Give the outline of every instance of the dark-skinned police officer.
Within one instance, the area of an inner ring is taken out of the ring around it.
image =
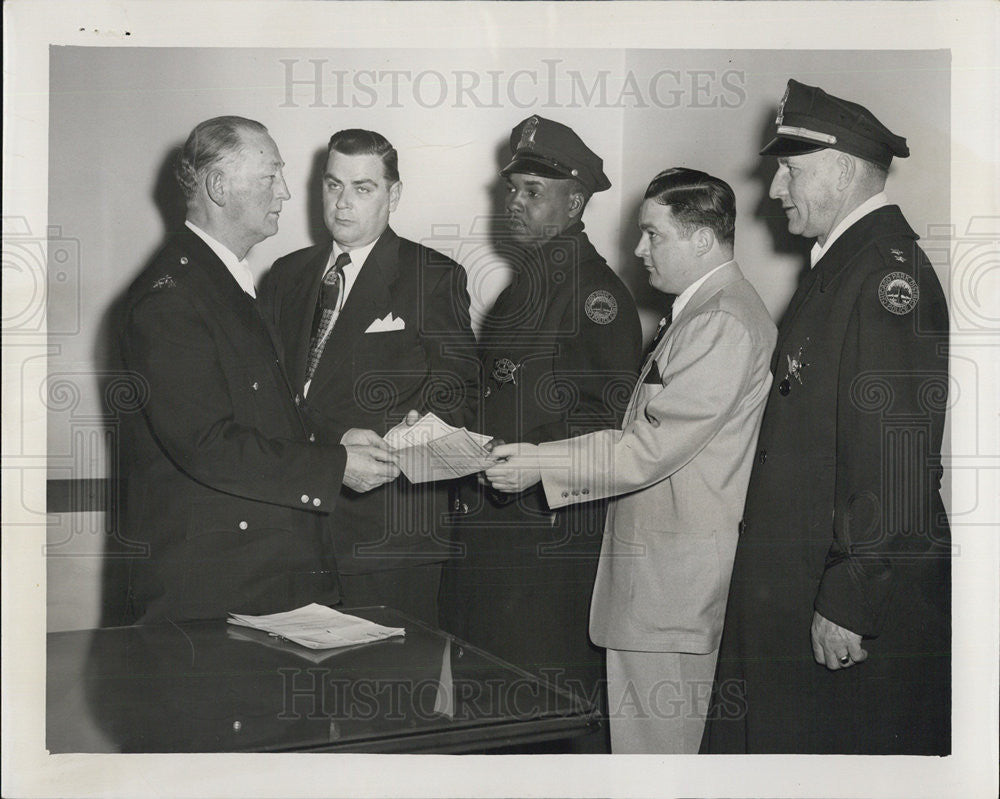
[[[770,195],[781,202],[791,233],[815,239],[810,266],[783,316],[772,364],[774,379],[763,420],[734,566],[713,697],[701,751],[719,753],[947,754],[950,747],[950,582],[949,531],[940,496],[940,451],[948,391],[947,352],[948,314],[940,283],[899,208],[883,192],[891,159],[910,155],[904,138],[893,134],[867,109],[791,79],[777,115],[775,137],[761,153],[778,158]]]
[[[511,160],[499,173],[506,182],[505,219],[509,236],[498,244],[513,266],[514,276],[483,323],[479,345],[482,384],[480,430],[501,440],[541,443],[620,425],[641,356],[641,328],[630,292],[588,240],[581,217],[592,194],[611,188],[602,161],[570,127],[533,115],[514,127],[510,138]],[[538,485],[512,498],[482,485],[455,537],[465,551],[446,565],[442,588],[442,626],[454,634],[536,674],[542,674],[595,702],[602,693],[603,653],[588,641],[589,606],[607,503],[589,503],[552,512]]]

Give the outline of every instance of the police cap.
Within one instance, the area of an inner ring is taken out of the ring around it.
[[[872,113],[862,106],[830,95],[818,88],[790,79],[775,118],[776,136],[760,151],[760,155],[789,156],[813,152],[827,148],[843,151],[888,168],[893,156],[908,157],[909,153],[905,138],[893,134]]]
[[[603,160],[587,147],[571,127],[534,115],[519,123],[512,131],[510,141],[512,160],[499,172],[503,177],[513,173],[528,174],[557,179],[576,179],[591,193],[607,190],[612,184],[603,171]]]

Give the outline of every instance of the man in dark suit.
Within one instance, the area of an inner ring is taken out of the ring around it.
[[[867,109],[791,79],[777,114],[775,137],[761,153],[778,157],[770,197],[780,201],[791,233],[815,239],[810,266],[781,321],[772,367],[774,379],[764,414],[733,571],[713,699],[702,748],[709,753],[948,754],[950,744],[950,538],[940,494],[940,453],[948,391],[947,352],[948,314],[940,283],[898,206],[889,203],[884,188],[891,159],[910,155],[905,139],[892,133]]]
[[[342,483],[363,492],[399,475],[392,457],[371,431],[351,433],[361,445],[322,444],[300,412],[300,399],[287,381],[273,334],[256,307],[253,279],[244,259],[251,247],[277,231],[282,202],[289,197],[277,148],[261,123],[238,117],[218,117],[199,124],[187,138],[176,173],[187,202],[186,229],[171,237],[128,290],[121,343],[124,361],[133,374],[142,410],[125,418],[123,465],[127,479],[125,519],[131,538],[148,544],[148,556],[132,564],[129,594],[135,616],[143,622],[225,617],[228,612],[265,613],[287,610],[310,602],[335,602],[337,595],[335,566],[322,547],[319,518],[334,507]]]
[[[471,328],[465,270],[438,252],[396,235],[388,223],[401,195],[397,153],[389,142],[377,132],[353,129],[338,132],[330,139],[322,189],[325,221],[334,241],[291,253],[276,262],[267,277],[261,294],[284,343],[292,381],[325,427],[338,432],[363,426],[383,434],[402,419],[408,410],[431,411],[455,426],[468,425],[473,417],[470,406],[477,381],[475,338]],[[363,496],[345,488],[327,524],[328,545],[336,557],[344,604],[352,606],[384,603],[432,624],[436,624],[441,564],[452,552],[440,522],[447,511],[447,487],[440,484],[413,485],[404,479]]]

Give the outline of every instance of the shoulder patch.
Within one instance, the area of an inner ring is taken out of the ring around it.
[[[176,282],[172,276],[168,274],[166,274],[154,281],[151,288],[155,290],[167,288],[173,288],[177,286]]]
[[[599,289],[590,293],[585,301],[585,311],[589,319],[597,324],[604,325],[610,324],[618,316],[618,303],[614,295],[604,289]]]
[[[878,297],[881,304],[887,311],[896,315],[905,315],[915,308],[919,299],[919,287],[913,277],[904,272],[893,272],[888,274],[883,278],[878,287]]]

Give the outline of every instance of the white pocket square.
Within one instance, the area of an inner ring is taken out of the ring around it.
[[[393,318],[392,312],[390,312],[382,319],[377,318],[373,320],[364,333],[375,333],[405,330],[405,321],[401,318]]]

